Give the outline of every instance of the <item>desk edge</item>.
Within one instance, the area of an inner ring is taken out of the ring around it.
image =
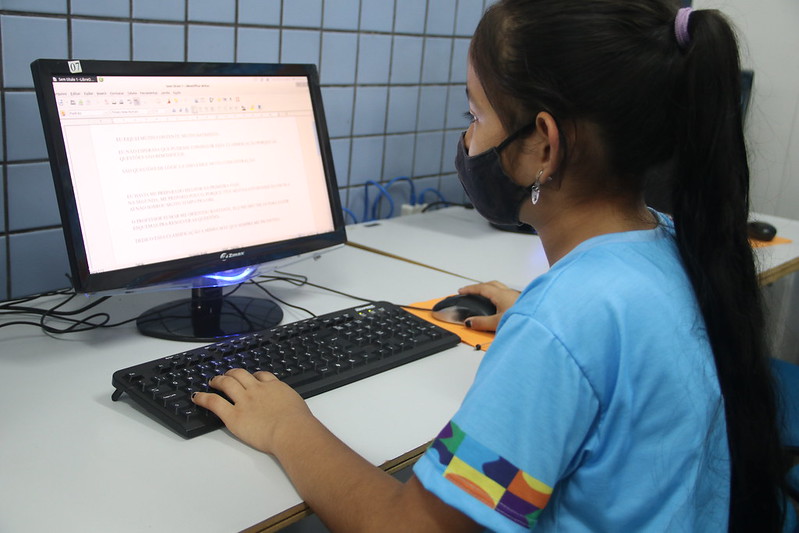
[[[781,278],[793,273],[799,270],[799,257],[797,257],[770,269],[761,272],[758,277],[761,286],[764,286],[773,283]]]
[[[408,263],[412,264],[460,278],[477,283],[482,281],[471,278],[443,269],[394,254],[375,248],[354,242],[348,241],[346,245],[359,249]]]
[[[308,505],[304,501],[286,510],[244,530],[240,533],[271,533],[275,532],[314,514]],[[394,459],[388,461],[379,466],[381,469],[390,474],[395,473],[413,465],[427,449],[432,441],[430,441]]]

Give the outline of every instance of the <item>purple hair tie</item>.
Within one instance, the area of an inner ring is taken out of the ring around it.
[[[692,11],[693,10],[689,7],[679,9],[676,16],[674,26],[676,39],[680,48],[684,50],[690,45],[690,35],[688,30],[689,18]]]

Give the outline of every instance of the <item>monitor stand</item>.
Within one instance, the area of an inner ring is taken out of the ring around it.
[[[163,339],[196,342],[213,342],[231,336],[255,332],[270,328],[280,323],[283,317],[282,309],[274,302],[267,299],[231,296],[225,297],[221,286],[207,288],[192,289],[192,298],[167,303],[153,308],[142,314],[137,320],[137,327],[142,334]]]

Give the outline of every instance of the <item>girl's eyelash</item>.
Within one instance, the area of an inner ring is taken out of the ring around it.
[[[470,122],[474,122],[475,120],[475,118],[473,114],[469,111],[465,112],[463,115],[464,119],[465,118]]]

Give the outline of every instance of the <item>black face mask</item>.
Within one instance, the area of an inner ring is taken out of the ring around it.
[[[455,162],[456,171],[467,195],[477,211],[491,223],[503,225],[519,224],[518,216],[522,202],[531,197],[532,186],[523,187],[515,183],[502,168],[500,152],[521,134],[530,130],[529,126],[521,129],[511,135],[497,146],[474,156],[469,156],[464,145],[465,133],[460,136]]]

